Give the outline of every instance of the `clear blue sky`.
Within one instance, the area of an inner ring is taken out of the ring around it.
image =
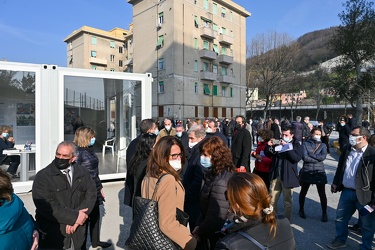
[[[63,1],[39,0],[34,1],[26,0],[0,0],[0,59],[17,62],[54,64],[66,67],[66,45],[63,41],[70,33],[84,25],[106,30],[118,27],[127,29],[132,17],[132,5],[128,4],[126,0],[67,0]],[[272,30],[281,33],[286,33],[295,38],[312,31],[339,25],[340,21],[337,16],[343,9],[342,4],[344,0],[234,0],[237,4],[241,5],[252,14],[247,20],[247,44],[256,34],[267,33]]]

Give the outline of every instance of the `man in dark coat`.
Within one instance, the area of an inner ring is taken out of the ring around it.
[[[234,128],[230,122],[228,118],[227,117],[223,123],[223,133],[227,140],[227,145],[228,145],[230,149],[232,145],[232,138],[234,130]]]
[[[81,249],[86,237],[86,221],[94,206],[97,199],[97,192],[95,184],[86,168],[79,165],[75,162],[77,155],[77,150],[74,143],[67,141],[63,141],[58,145],[54,161],[36,174],[32,189],[33,200],[36,208],[36,221],[41,231],[41,235],[38,246],[42,249]]]
[[[185,189],[185,195],[184,210],[189,216],[189,221],[190,229],[194,230],[195,226],[200,214],[200,195],[203,179],[203,171],[204,169],[200,162],[201,154],[199,150],[199,146],[201,142],[206,136],[205,128],[200,124],[191,126],[188,132],[190,153],[187,162],[187,166],[183,171],[183,179],[182,183]]]
[[[298,162],[302,159],[303,153],[303,149],[300,143],[294,139],[294,132],[293,128],[289,126],[284,128],[282,132],[282,139],[280,145],[273,145],[272,140],[268,142],[270,143],[265,149],[265,155],[272,158],[270,170],[270,178],[271,186],[270,184],[271,196],[271,203],[275,209],[277,215],[277,204],[281,193],[283,193],[284,213],[286,218],[291,222],[293,203],[292,195],[293,193],[293,188],[299,186],[298,172],[297,168]]]
[[[356,209],[357,211],[368,211],[363,207],[375,208],[375,173],[374,169],[375,159],[375,148],[371,147],[368,143],[370,137],[370,133],[366,128],[357,126],[352,129],[350,139],[350,146],[346,147],[340,156],[337,169],[330,189],[334,193],[341,191],[339,203],[336,212],[336,218],[335,222],[336,228],[336,236],[334,241],[326,246],[332,249],[345,248],[348,235],[348,223]],[[359,249],[372,249],[372,242],[374,237],[375,225],[375,211],[361,217],[361,221],[362,243]]]
[[[217,136],[227,145],[228,145],[228,141],[226,137],[218,130],[217,125],[214,119],[209,119],[208,124],[208,128],[206,130],[206,138],[211,138],[209,137]]]
[[[348,114],[347,117],[347,124],[349,127],[351,131],[355,126],[357,126],[356,121],[356,120],[353,116],[352,114]]]
[[[292,126],[294,131],[294,139],[301,144],[303,140],[303,135],[304,125],[301,121],[301,117],[299,116],[297,116],[296,119],[296,121],[292,122]]]
[[[9,134],[12,130],[12,128],[8,126],[4,126],[0,127],[0,165],[4,164],[5,165],[9,165],[8,170],[7,168],[7,173],[10,177],[11,178],[17,178],[17,170],[20,163],[20,156],[18,155],[11,155],[9,156],[5,154],[3,154],[3,150],[10,149],[8,148],[13,148],[15,144],[15,142],[14,138],[9,136]]]
[[[232,153],[232,157],[234,165],[242,171],[246,168],[246,172],[250,172],[250,155],[252,148],[252,144],[251,135],[249,131],[245,128],[245,124],[246,120],[243,116],[238,115],[235,120],[236,124],[234,134],[231,151]]]

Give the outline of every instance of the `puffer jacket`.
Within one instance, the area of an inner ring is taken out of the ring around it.
[[[301,171],[304,172],[309,172],[319,170],[317,171],[324,172],[324,165],[323,161],[324,161],[327,155],[327,149],[325,144],[320,141],[318,142],[311,138],[309,139],[303,143],[303,167]]]
[[[199,227],[198,233],[201,240],[205,239],[209,239],[212,245],[216,244],[217,240],[219,239],[217,234],[214,233],[220,230],[226,221],[228,214],[229,204],[225,197],[225,192],[227,189],[227,183],[229,179],[233,174],[233,173],[224,170],[219,173],[213,176],[209,172],[204,176],[205,182],[201,191],[201,197],[200,201],[201,207],[201,215],[197,223]]]
[[[269,173],[270,169],[270,166],[272,161],[272,157],[269,157],[264,154],[264,151],[266,146],[268,142],[258,142],[258,145],[255,152],[259,155],[261,156],[261,161],[255,160],[255,170],[262,172]]]
[[[24,204],[20,198],[16,195],[12,193],[12,199],[10,202],[6,201],[0,206],[0,249],[30,249],[33,242],[32,234],[35,227],[34,223],[30,215],[25,208]]]
[[[98,158],[94,151],[92,147],[78,147],[78,153],[76,161],[78,164],[86,168],[89,172],[91,177],[94,181],[96,186],[97,192],[97,204],[103,204],[103,199],[101,194],[101,190],[103,187],[101,181],[99,177],[99,167],[98,169],[99,162]]]

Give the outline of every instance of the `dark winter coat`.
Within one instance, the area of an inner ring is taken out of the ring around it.
[[[13,143],[9,141],[5,138],[0,138],[0,166],[3,161],[4,161],[7,156],[3,154],[3,150],[6,149],[12,148],[14,147],[14,143]]]
[[[225,170],[224,170],[216,175],[212,176],[208,172],[205,176],[205,182],[201,192],[200,204],[201,210],[201,215],[198,221],[199,231],[198,233],[201,240],[209,239],[211,245],[215,245],[219,238],[216,232],[220,231],[226,220],[228,215],[229,204],[225,197],[225,192],[227,189],[227,183],[229,179],[233,174]]]
[[[270,226],[264,223],[260,220],[256,221],[250,220],[249,221],[234,225],[233,228],[229,228],[229,234],[220,240],[216,245],[215,250],[222,250],[226,249],[231,250],[254,249],[260,249],[255,244],[237,232],[241,231],[249,235],[257,241],[262,245],[268,247],[268,249],[281,250],[291,250],[296,249],[295,241],[292,229],[288,220],[284,217],[280,216],[277,221],[276,235],[274,239],[272,234],[270,234]]]
[[[86,168],[89,172],[91,177],[95,183],[97,191],[97,203],[98,205],[103,204],[103,198],[101,192],[101,188],[102,190],[103,186],[99,177],[99,160],[97,156],[92,147],[78,147],[78,151],[77,149],[78,154],[77,156],[76,163]]]
[[[39,248],[58,249],[68,248],[72,239],[75,247],[79,249],[82,245],[86,237],[86,225],[78,227],[75,233],[71,235],[66,234],[66,225],[74,225],[81,209],[88,208],[87,214],[91,213],[97,199],[97,192],[95,184],[86,168],[81,166],[76,163],[73,166],[72,188],[65,175],[52,163],[45,168],[39,171],[36,175],[33,183],[32,192],[33,199],[36,209],[36,221],[40,229],[47,234],[39,239]]]
[[[227,139],[222,133],[217,130],[216,132],[212,133],[206,133],[206,138],[210,138],[214,136],[216,136],[220,138],[224,143],[226,145],[228,145],[228,141]]]
[[[323,162],[326,158],[327,154],[327,149],[325,144],[320,141],[318,142],[311,138],[303,143],[303,166],[300,172],[300,179],[301,183],[314,184],[327,184],[327,179],[325,171]]]
[[[130,173],[130,171],[127,172],[125,186],[125,195],[124,204],[129,206],[132,207],[133,205],[134,197],[137,196],[141,197],[141,187],[142,181],[146,174],[147,164],[147,159],[145,159],[137,166],[135,166],[135,173]]]
[[[233,162],[238,169],[241,165],[245,167],[247,172],[250,172],[250,155],[252,147],[252,142],[250,133],[244,126],[235,132],[235,136],[233,138],[232,145],[231,149]]]
[[[283,152],[275,152],[275,148],[267,145],[265,149],[265,155],[272,157],[272,161],[270,171],[270,181],[271,181],[279,177],[279,173],[278,169],[280,166],[280,174],[281,174],[280,178],[283,182],[284,186],[287,188],[293,188],[299,186],[299,181],[297,169],[298,162],[302,159],[303,153],[303,149],[299,142],[298,143],[294,138],[292,142],[293,146],[293,149],[289,151]]]
[[[301,122],[294,121],[292,124],[292,126],[294,130],[294,137],[296,141],[301,142],[302,142],[303,138],[303,136],[304,124]]]
[[[339,139],[340,151],[342,152],[349,144],[349,137],[351,133],[351,131],[350,127],[346,124],[343,126],[340,125],[340,122],[337,126],[337,130],[339,134]]]
[[[228,124],[224,123],[223,124],[223,134],[227,137],[232,137],[233,135],[234,128],[230,122]]]

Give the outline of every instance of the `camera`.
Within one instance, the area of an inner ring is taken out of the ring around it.
[[[272,142],[274,145],[278,145],[281,144],[281,140],[273,139],[272,138]]]

